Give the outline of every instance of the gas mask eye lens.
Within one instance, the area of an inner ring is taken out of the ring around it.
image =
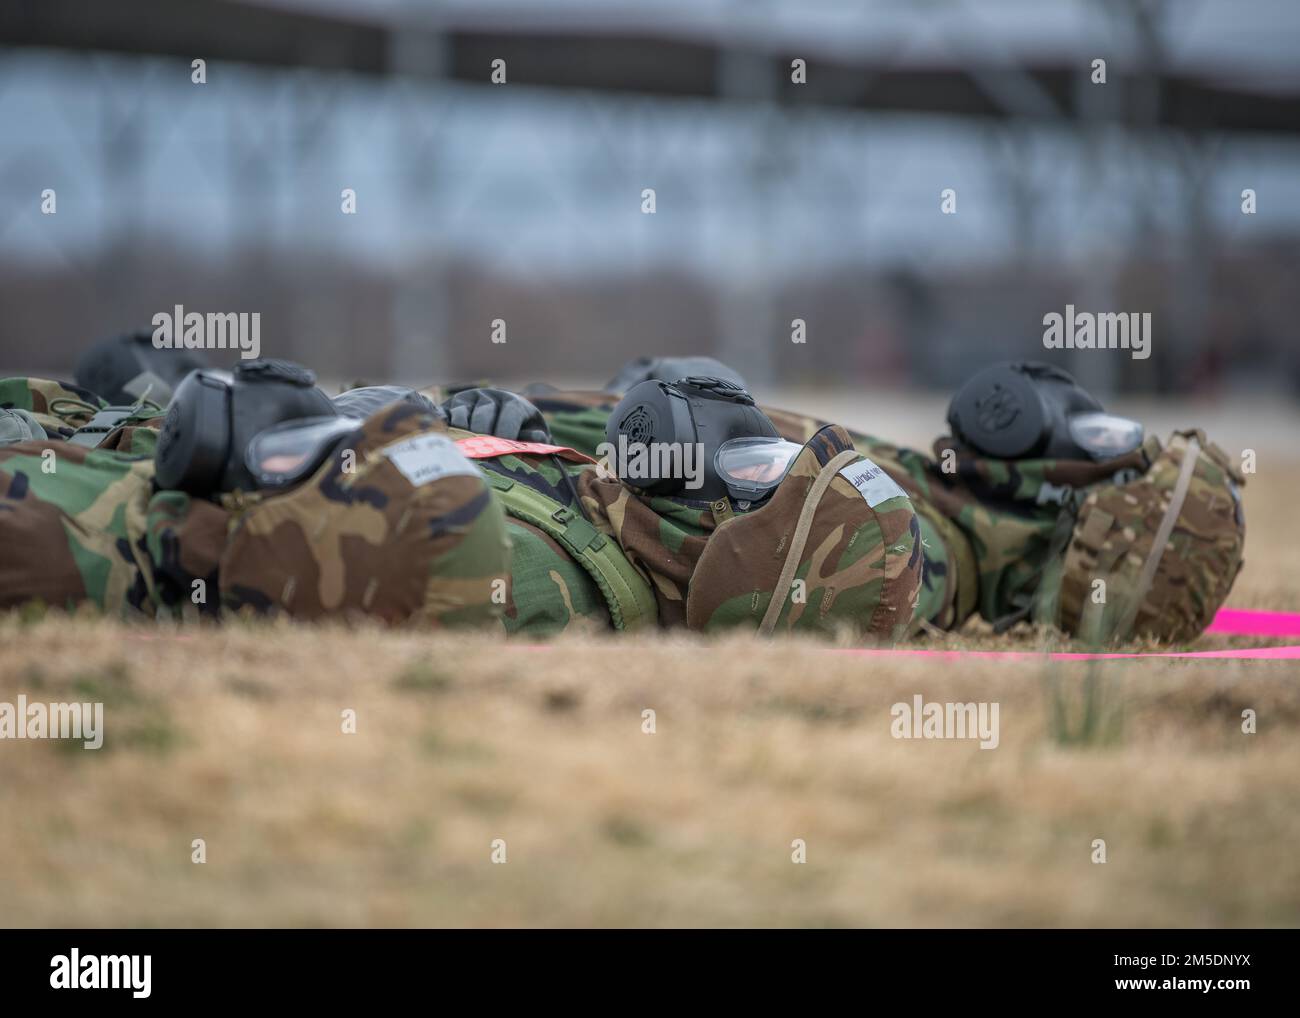
[[[316,470],[344,437],[358,430],[361,422],[353,418],[317,417],[284,423],[260,432],[249,443],[246,459],[247,466],[260,488],[282,488],[297,483]]]
[[[1144,428],[1139,422],[1107,413],[1085,413],[1071,416],[1068,421],[1070,435],[1078,446],[1096,460],[1107,460],[1132,452],[1141,445],[1144,435]]]
[[[782,481],[802,446],[779,438],[756,437],[730,439],[718,448],[714,461],[716,472],[733,498],[743,501],[756,501],[767,496]]]

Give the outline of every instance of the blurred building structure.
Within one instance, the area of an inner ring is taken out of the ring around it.
[[[950,386],[991,356],[1043,356],[1041,316],[1071,304],[1088,311],[1152,311],[1156,336],[1149,362],[1075,351],[1061,360],[1098,390],[1177,391],[1300,378],[1292,294],[1300,248],[1300,4],[1128,0],[879,2],[473,2],[254,0],[17,0],[0,12],[0,361],[10,370],[65,370],[85,343],[173,307],[263,311],[263,352],[306,360],[334,378],[598,378],[638,352],[705,352],[733,362],[756,383]],[[356,190],[357,215],[341,214],[341,189]],[[57,215],[40,214],[43,189],[57,191]],[[807,322],[807,344],[790,342],[792,320]],[[206,60],[206,84],[191,83],[191,60]],[[1258,213],[1242,214],[1242,190],[1257,193]],[[507,322],[507,343],[490,342],[495,319]],[[956,192],[956,214],[941,211],[944,189]],[[1106,83],[1094,83],[1094,60],[1106,61]]]

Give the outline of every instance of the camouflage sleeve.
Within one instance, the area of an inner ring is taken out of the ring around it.
[[[670,627],[686,624],[686,599],[692,575],[716,524],[709,509],[680,504],[671,499],[636,494],[613,477],[601,477],[598,471],[590,470],[579,478],[579,489],[587,515],[600,531],[615,542],[630,563],[649,583],[657,604],[659,625]]]
[[[164,491],[155,495],[148,505],[146,528],[142,543],[149,574],[147,583],[150,595],[159,610],[178,616],[192,610],[203,616],[215,617],[219,614],[218,567],[228,532],[229,513],[214,503],[176,491]]]
[[[119,426],[105,437],[96,448],[114,450],[137,456],[154,457],[159,433],[164,417],[160,415],[145,421]]]
[[[12,607],[32,601],[70,609],[87,602],[110,614],[132,614],[137,610],[153,611],[143,585],[135,547],[145,531],[146,508],[152,487],[153,459],[74,446],[60,440],[21,442],[0,449],[0,548],[0,607]]]
[[[592,576],[552,537],[540,528],[512,517],[507,517],[507,532],[511,544],[509,594],[502,622],[506,632],[545,637],[569,630],[609,629],[612,623],[607,604]],[[475,461],[480,470],[525,486],[579,512],[576,496],[585,474],[595,474],[590,466],[553,457],[523,454],[499,456]]]
[[[605,600],[592,578],[548,535],[539,528],[515,519],[509,519],[507,525],[511,546],[509,594],[502,620],[506,632],[549,637],[565,631],[609,630],[611,623]]]

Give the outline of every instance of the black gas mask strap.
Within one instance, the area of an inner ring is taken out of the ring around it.
[[[588,523],[592,522],[583,505],[581,499],[571,476],[565,469],[563,461],[558,454],[551,454],[549,457],[559,471],[572,497],[574,506],[579,513]]]

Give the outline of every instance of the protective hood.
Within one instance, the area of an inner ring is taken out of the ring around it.
[[[759,509],[727,519],[714,530],[698,560],[688,590],[686,617],[689,628],[708,632],[731,627],[756,628],[760,633],[847,630],[857,637],[889,642],[902,638],[911,626],[922,576],[922,552],[918,519],[907,494],[878,466],[855,451],[848,433],[837,426],[826,426],[804,446],[770,500]]]
[[[390,403],[362,423],[305,482],[279,495],[227,496],[237,515],[220,563],[220,584],[225,609],[261,614],[279,612],[305,619],[374,616],[393,623],[411,621],[433,626],[487,622],[500,613],[493,586],[509,578],[504,516],[481,474],[448,437],[444,421],[410,401]]]

